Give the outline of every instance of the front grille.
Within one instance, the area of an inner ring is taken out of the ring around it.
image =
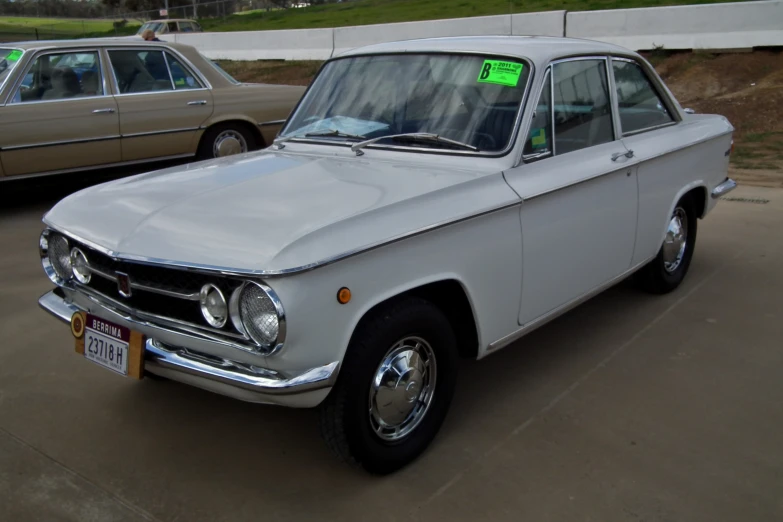
[[[205,284],[211,283],[218,287],[228,302],[233,291],[242,284],[240,280],[181,269],[140,264],[112,258],[86,245],[71,241],[71,245],[80,248],[87,258],[92,270],[92,276],[89,283],[84,285],[96,292],[114,300],[135,311],[152,314],[188,324],[201,329],[216,333],[221,333],[233,338],[244,337],[234,327],[230,321],[222,328],[215,328],[207,324],[201,313],[198,293]],[[117,272],[127,274],[131,284],[131,295],[127,298],[120,294],[117,279]]]

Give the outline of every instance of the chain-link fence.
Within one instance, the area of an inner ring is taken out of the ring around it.
[[[165,1],[160,0],[161,9],[131,12],[109,7],[99,2],[78,2],[78,4],[90,4],[90,18],[49,17],[54,8],[47,10],[44,2],[37,8],[29,2],[11,2],[19,5],[3,8],[10,3],[0,1],[0,43],[31,40],[69,39],[74,38],[123,36],[135,34],[141,24],[149,20],[181,18],[202,20],[220,18],[238,14],[265,12],[300,6],[306,2],[274,0],[194,0],[187,3],[171,1],[168,10],[164,9]],[[79,13],[82,6],[76,6],[73,12]]]

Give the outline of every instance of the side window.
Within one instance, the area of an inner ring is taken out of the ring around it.
[[[553,152],[552,145],[552,139],[553,135],[552,130],[551,95],[551,71],[547,71],[543,87],[531,122],[529,134],[523,150],[523,155],[542,157]]]
[[[674,121],[644,71],[638,64],[620,60],[612,60],[614,76],[618,99],[619,113],[623,134],[628,134]]]
[[[613,141],[614,134],[605,60],[577,60],[562,62],[554,65],[553,70],[554,92],[555,150],[558,155]]]
[[[162,51],[120,50],[110,50],[109,55],[120,93],[135,93],[169,91],[174,89]]]
[[[191,71],[186,67],[176,58],[171,53],[166,53],[166,55],[173,80],[175,89],[178,90],[203,88],[203,86]]]
[[[189,22],[179,22],[179,28],[180,32],[193,32],[194,30],[192,24]]]
[[[80,51],[81,52],[47,54],[37,57],[26,72],[22,83],[10,103],[20,103],[100,96],[104,94],[102,78],[98,55],[95,51],[90,52]]]
[[[167,32],[169,33],[173,33],[177,32],[177,23],[175,22],[168,22],[167,27]]]

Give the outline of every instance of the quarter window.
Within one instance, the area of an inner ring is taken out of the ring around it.
[[[623,134],[632,133],[669,123],[674,121],[643,69],[638,64],[620,60],[613,60],[612,63],[618,99],[619,113]]]
[[[523,152],[524,156],[543,157],[553,152],[552,145],[552,140],[553,136],[552,129],[551,98],[551,73],[547,72],[541,94],[536,107],[530,127],[530,131]]]
[[[558,155],[613,141],[614,134],[605,60],[577,60],[558,63],[553,66],[554,98],[554,118],[555,150]]]
[[[203,87],[195,76],[176,58],[167,52],[166,56],[169,65],[174,85],[176,90],[181,90],[202,88]]]
[[[12,99],[11,103],[19,103],[99,96],[104,95],[102,77],[97,52],[87,52],[82,51],[70,53],[57,53],[41,55],[35,59],[27,71],[22,83]]]

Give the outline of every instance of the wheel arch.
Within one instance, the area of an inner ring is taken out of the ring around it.
[[[479,331],[473,304],[469,297],[469,293],[464,284],[455,278],[444,278],[416,285],[390,296],[385,296],[367,308],[356,323],[351,334],[351,340],[362,324],[376,311],[394,301],[407,296],[415,296],[430,302],[439,308],[445,314],[452,326],[455,336],[459,353],[461,357],[477,359],[479,351]]]
[[[708,192],[706,184],[703,180],[697,180],[684,186],[677,192],[670,205],[669,211],[666,215],[666,219],[661,228],[659,245],[663,243],[668,228],[669,218],[673,213],[676,206],[684,197],[689,196],[694,203],[694,210],[697,217],[703,218],[707,208],[707,202]]]
[[[265,148],[267,145],[263,135],[257,123],[246,117],[239,115],[227,115],[216,119],[209,120],[202,128],[203,131],[200,138],[199,137],[198,147],[201,147],[204,137],[207,136],[210,130],[219,125],[232,124],[236,124],[248,130],[255,138],[259,149]]]

